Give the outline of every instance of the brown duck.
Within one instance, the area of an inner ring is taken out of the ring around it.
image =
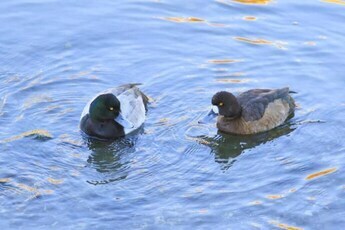
[[[294,99],[290,95],[291,92],[288,87],[278,89],[253,89],[242,93],[236,97],[231,92],[222,91],[215,94],[212,99],[212,104],[218,107],[219,112],[217,122],[217,128],[222,132],[238,134],[252,134],[267,131],[276,127],[282,124],[294,113],[295,107]]]

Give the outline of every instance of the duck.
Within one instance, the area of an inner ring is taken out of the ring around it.
[[[82,112],[79,125],[82,132],[91,137],[98,139],[114,139],[125,136],[141,127],[146,118],[147,106],[149,98],[136,86],[140,84],[125,84],[114,88],[108,89],[98,94],[87,103]]]
[[[236,97],[232,93],[225,91],[216,92],[212,98],[212,105],[216,107],[215,109],[218,110],[218,115],[216,125],[221,132],[235,134],[246,135],[258,133],[267,131],[281,125],[289,118],[293,116],[296,105],[294,100],[290,94],[295,92],[290,90],[288,86],[280,89],[251,89],[240,94]]]

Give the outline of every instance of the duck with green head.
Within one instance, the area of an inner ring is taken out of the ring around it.
[[[147,96],[140,91],[136,86],[136,84],[127,84],[103,92],[99,94],[86,105],[81,116],[80,125],[81,130],[86,134],[92,137],[103,139],[113,139],[124,136],[137,129],[144,123],[146,115],[146,111],[148,100]]]

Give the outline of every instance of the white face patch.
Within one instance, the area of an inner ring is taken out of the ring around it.
[[[214,113],[219,114],[219,110],[217,106],[212,106],[212,109]]]

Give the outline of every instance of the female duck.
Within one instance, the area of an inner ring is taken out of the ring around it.
[[[223,91],[215,94],[212,99],[212,104],[218,107],[219,115],[217,121],[217,128],[221,131],[228,133],[243,134],[252,134],[266,131],[274,128],[282,124],[294,111],[295,107],[295,103],[293,99],[290,95],[291,91],[290,92],[288,87],[280,89],[254,89],[245,92],[236,97],[231,93]]]
[[[136,84],[127,84],[102,92],[89,102],[85,107],[81,116],[80,125],[80,129],[85,133],[90,136],[102,139],[114,139],[125,135],[139,128],[143,124],[145,120],[148,97],[139,90],[136,86]]]

